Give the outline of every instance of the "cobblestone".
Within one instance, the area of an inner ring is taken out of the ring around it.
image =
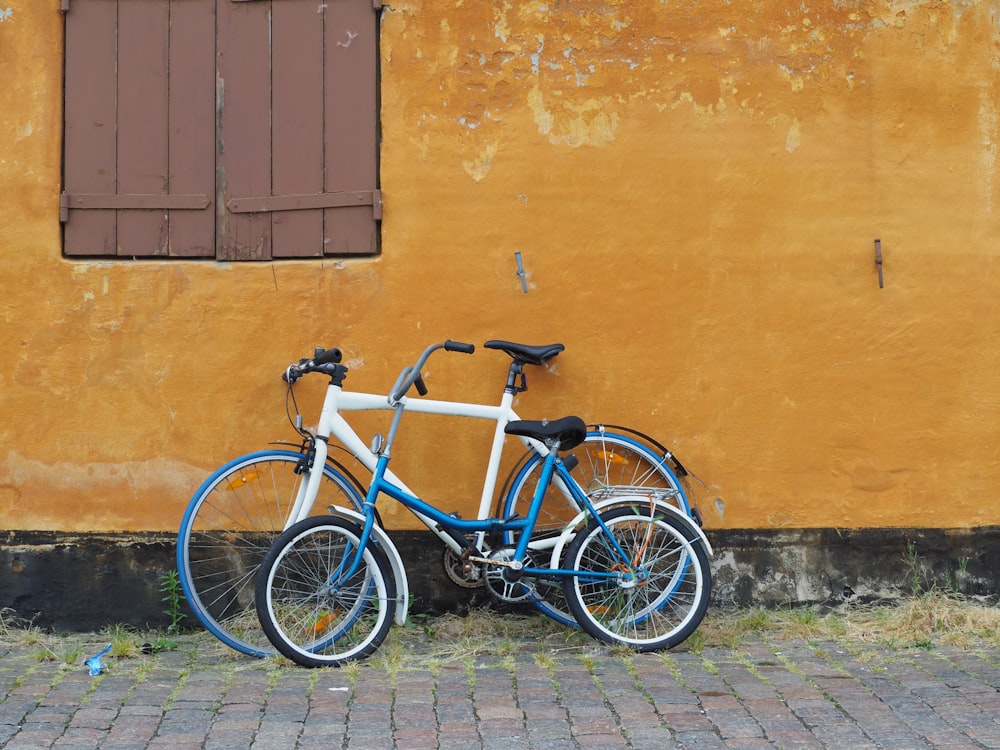
[[[83,666],[39,661],[37,649],[14,646],[0,647],[0,746],[8,749],[209,750],[244,747],[253,749],[428,750],[538,750],[638,749],[729,750],[856,748],[915,750],[923,748],[1000,748],[1000,657],[987,646],[886,649],[840,643],[750,640],[732,649],[679,650],[662,654],[627,654],[594,647],[552,649],[525,643],[514,656],[451,660],[431,652],[395,665],[375,658],[348,669],[304,670],[278,660],[253,660],[228,651],[205,635],[181,637],[177,651],[128,659],[107,658],[108,672],[92,678]]]

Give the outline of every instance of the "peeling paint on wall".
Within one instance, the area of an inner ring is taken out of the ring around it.
[[[556,2],[496,6],[487,28],[476,4],[459,3],[440,24],[442,46],[435,55],[439,65],[428,68],[433,85],[414,87],[407,109],[414,127],[451,121],[475,133],[474,153],[497,141],[505,118],[514,108],[529,107],[539,132],[553,144],[572,147],[601,146],[613,141],[616,128],[638,101],[658,109],[686,104],[706,116],[722,119],[736,113],[761,119],[791,113],[792,101],[777,99],[769,92],[783,79],[793,95],[837,81],[846,90],[865,83],[862,47],[866,33],[884,23],[871,6],[809,8],[789,1],[722,10],[692,3]],[[426,41],[415,19],[405,27],[391,54],[395,64],[422,61]],[[404,10],[417,16],[427,11],[417,2]],[[885,13],[906,12],[907,8],[890,7]]]
[[[982,151],[980,165],[981,182],[980,188],[984,210],[987,215],[992,214],[993,209],[994,177],[996,172],[997,140],[1000,136],[1000,118],[997,111],[999,103],[996,98],[995,93],[984,89],[980,93],[980,103],[979,122],[981,135]]]
[[[613,142],[622,123],[639,116],[643,107],[659,111],[686,106],[702,125],[737,117],[768,124],[789,155],[797,153],[811,126],[800,110],[821,107],[816,96],[851,96],[871,85],[866,49],[872,34],[906,31],[916,18],[929,19],[937,38],[921,33],[911,38],[917,46],[954,47],[972,1],[937,4],[916,0],[806,6],[792,0],[764,4],[640,3],[605,0],[552,1],[494,5],[488,17],[475,3],[456,3],[440,21],[433,62],[423,58],[432,44],[420,16],[432,10],[419,1],[407,4],[398,11],[405,23],[391,49],[392,64],[426,69],[425,85],[409,86],[406,114],[409,126],[422,133],[418,138],[454,138],[453,126],[460,128],[464,170],[477,182],[487,177],[507,140],[506,124],[519,109],[530,109],[538,134],[554,145],[571,148],[602,147]]]

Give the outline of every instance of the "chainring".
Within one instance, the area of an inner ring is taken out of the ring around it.
[[[510,567],[503,564],[514,559],[515,551],[514,547],[504,547],[492,552],[488,557],[500,564],[486,566],[485,581],[487,589],[493,597],[500,601],[514,603],[532,600],[536,597],[535,587],[533,578],[526,576],[512,582],[505,579],[504,574]],[[528,555],[524,561],[524,567],[533,567],[533,562]]]

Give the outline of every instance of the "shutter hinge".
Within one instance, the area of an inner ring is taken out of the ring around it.
[[[62,13],[68,13],[70,4],[70,0],[61,0],[60,9]]]
[[[226,203],[227,208],[231,213],[239,214],[340,208],[372,205],[376,220],[381,218],[381,194],[378,189],[368,191],[346,191],[342,192],[230,198]]]
[[[383,4],[382,0],[373,0],[373,9],[376,10],[381,10],[383,6]]]
[[[205,210],[211,203],[209,196],[202,194],[80,194],[76,193],[70,194],[64,191],[60,195],[60,220],[63,224],[69,221],[71,210],[115,209],[156,210]]]

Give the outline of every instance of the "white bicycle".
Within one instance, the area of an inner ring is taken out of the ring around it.
[[[545,365],[565,349],[562,344],[533,346],[494,339],[484,347],[507,353],[511,358],[499,406],[405,397],[396,402],[390,394],[375,394],[344,391],[347,372],[338,349],[317,350],[313,356],[288,367],[282,377],[289,384],[285,407],[302,442],[244,455],[220,467],[199,487],[188,505],[178,533],[177,564],[183,589],[192,611],[210,632],[229,646],[250,656],[268,656],[275,652],[255,615],[254,580],[261,561],[281,532],[308,517],[333,513],[362,522],[366,490],[364,485],[328,450],[332,439],[370,471],[377,469],[378,453],[363,442],[341,413],[356,411],[407,411],[491,420],[496,424],[476,519],[525,517],[529,512],[549,448],[532,436],[518,436],[527,449],[498,494],[497,488],[507,424],[520,420],[512,407],[515,396],[527,390],[525,367]],[[599,511],[612,509],[642,490],[665,512],[691,518],[692,512],[679,477],[688,474],[681,463],[661,445],[639,432],[616,426],[591,425],[581,445],[561,461],[571,467],[573,480]],[[445,543],[443,564],[450,580],[463,587],[485,587],[500,601],[532,603],[544,613],[565,624],[577,624],[566,603],[562,578],[539,575],[512,585],[488,573],[492,565],[467,559],[470,546],[482,551],[482,559],[504,560],[519,542],[516,529],[478,530],[469,538],[417,513],[417,517]],[[534,522],[528,547],[533,559],[551,561],[554,570],[577,530],[587,526],[579,504],[563,479],[552,477]],[[295,381],[313,371],[330,378],[315,435],[303,429],[294,394]],[[392,565],[396,598],[395,621],[403,624],[410,601],[406,576],[392,540],[378,523],[372,531],[375,545]],[[432,346],[409,372],[416,372],[414,386],[422,397],[427,391],[419,372]],[[388,470],[384,478],[405,493],[414,494],[400,478]],[[436,347],[472,354],[472,345],[447,342]]]

